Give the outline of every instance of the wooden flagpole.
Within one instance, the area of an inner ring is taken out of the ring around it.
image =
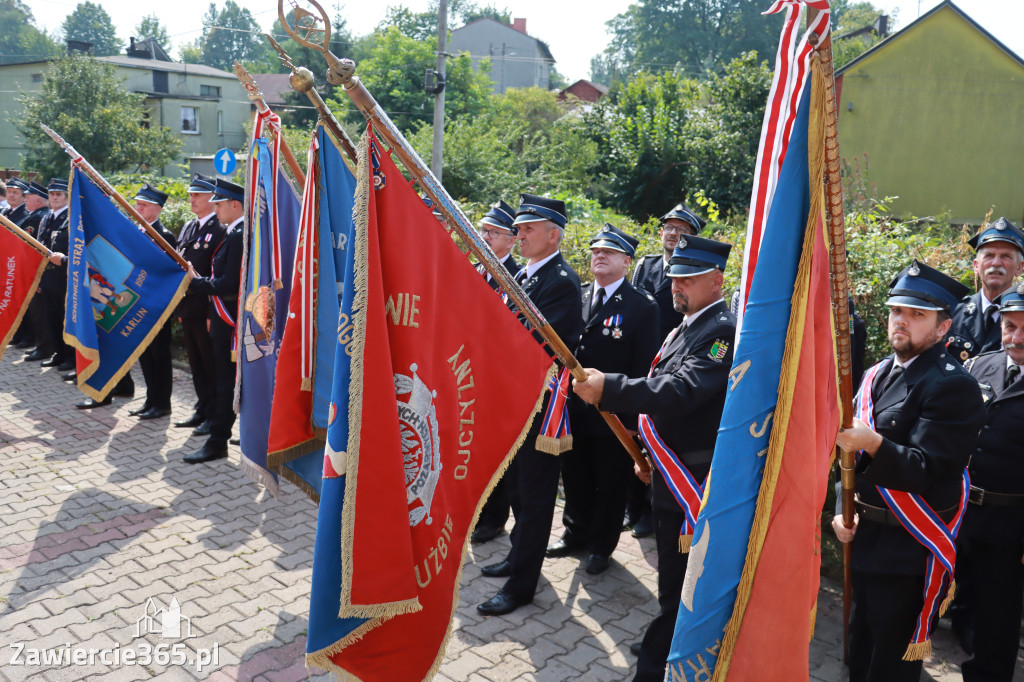
[[[305,23],[294,28],[287,22],[283,6],[284,0],[279,0],[279,19],[291,37],[299,43],[322,53],[329,65],[327,80],[334,85],[341,85],[349,97],[403,164],[448,223],[465,242],[479,261],[507,294],[534,329],[539,333],[558,358],[577,380],[586,381],[587,375],[576,358],[476,231],[466,216],[379,105],[355,75],[355,61],[340,59],[327,48],[331,24],[322,7],[314,0],[305,0],[319,12],[319,17],[304,10]],[[616,415],[598,410],[642,472],[650,472],[651,465]]]
[[[843,201],[838,136],[838,104],[836,96],[831,37],[830,33],[815,46],[825,80],[826,129],[825,134],[825,165],[826,217],[831,236],[832,301],[839,371],[839,394],[843,430],[853,426],[853,407],[851,322],[849,314],[849,281],[845,232],[845,215]],[[855,463],[854,454],[837,448],[839,452],[842,513],[842,522],[845,528],[852,528],[854,524]],[[852,543],[843,543],[843,564],[844,662],[849,663],[848,631],[852,600],[852,578],[850,564],[852,553]],[[808,21],[813,21],[819,10],[809,8]]]
[[[81,169],[110,197],[140,225],[151,239],[174,259],[177,264],[188,273],[189,265],[183,258],[137,211],[132,205],[114,189],[105,178],[68,143],[61,136],[45,125],[39,125],[72,159],[72,165]]]
[[[260,113],[269,111],[269,107],[253,76],[237,61],[234,61],[234,69],[236,76],[246,90],[248,98],[255,104]],[[281,145],[281,151],[286,163],[297,183],[300,189],[305,185],[305,175],[282,133],[280,141]]]

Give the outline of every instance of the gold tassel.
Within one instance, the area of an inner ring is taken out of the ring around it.
[[[932,650],[932,642],[928,639],[919,643],[911,643],[908,647],[902,659],[905,661],[914,661],[923,660],[931,654]]]
[[[311,378],[303,378],[301,384],[300,390],[308,392],[313,390],[313,382]]]
[[[542,435],[538,435],[536,439],[535,446],[536,450],[553,455],[559,455],[572,449],[573,445],[573,439],[572,434],[558,438]]]
[[[680,554],[687,554],[690,552],[692,541],[692,534],[687,535],[680,535],[678,541],[678,546]]]
[[[237,351],[233,350],[232,350],[230,354],[231,360],[233,363],[237,362]]]
[[[281,279],[278,278],[273,280],[273,286],[274,290],[279,290],[283,288],[283,283]]]
[[[943,616],[953,601],[956,589],[956,584],[955,580],[951,580],[949,588],[946,595],[939,608],[939,617]]]

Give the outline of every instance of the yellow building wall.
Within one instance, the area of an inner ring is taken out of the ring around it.
[[[839,122],[840,148],[843,159],[869,165],[868,178],[881,196],[899,196],[893,208],[902,215],[933,216],[949,209],[955,222],[979,223],[994,205],[993,219],[1001,214],[1021,226],[1024,210],[1024,67],[947,6],[913,26],[843,73]]]

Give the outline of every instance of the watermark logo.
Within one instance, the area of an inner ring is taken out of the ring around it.
[[[188,638],[193,637],[191,619],[187,616],[182,615],[180,606],[175,596],[166,608],[159,607],[157,601],[150,596],[145,606],[143,616],[136,621],[136,639],[148,633],[159,634],[161,638],[174,639]]]

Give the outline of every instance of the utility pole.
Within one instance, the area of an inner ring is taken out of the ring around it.
[[[431,171],[440,183],[442,179],[442,165],[444,129],[446,59],[447,19],[447,0],[439,0],[438,7],[438,26],[436,75],[437,81],[433,117],[433,136],[431,160]]]

